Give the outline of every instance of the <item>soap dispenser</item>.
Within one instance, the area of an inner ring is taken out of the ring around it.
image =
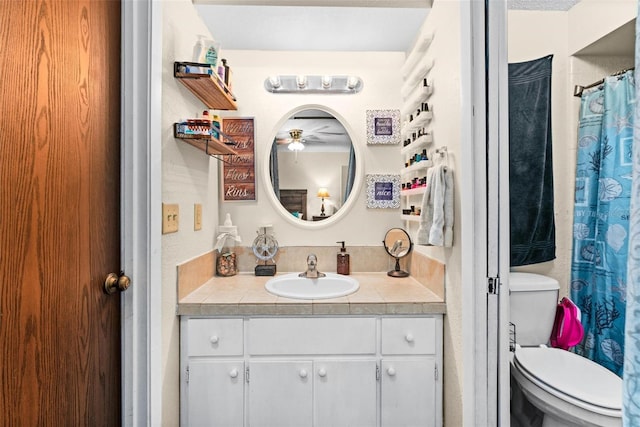
[[[350,255],[346,251],[345,245],[345,241],[339,241],[336,243],[341,243],[342,247],[341,246],[340,251],[337,255],[337,273],[344,275],[350,275]]]

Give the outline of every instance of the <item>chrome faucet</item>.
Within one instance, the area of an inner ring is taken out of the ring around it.
[[[307,270],[304,272],[299,274],[299,277],[312,278],[316,278],[325,277],[326,275],[322,273],[317,270],[317,256],[314,254],[309,254],[307,258]]]

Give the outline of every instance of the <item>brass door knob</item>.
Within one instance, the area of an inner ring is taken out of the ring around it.
[[[131,281],[129,277],[120,272],[119,274],[113,273],[109,273],[105,279],[104,284],[104,292],[109,295],[110,295],[118,291],[123,292],[129,288]]]

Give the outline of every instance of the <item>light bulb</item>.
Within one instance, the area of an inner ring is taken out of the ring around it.
[[[332,77],[326,75],[322,77],[322,86],[324,89],[328,89],[331,87],[332,81]]]
[[[296,78],[296,80],[298,88],[302,89],[306,87],[307,83],[307,79],[306,75],[298,75]]]
[[[281,85],[280,77],[278,76],[269,76],[269,81],[272,87],[275,89],[279,88]]]

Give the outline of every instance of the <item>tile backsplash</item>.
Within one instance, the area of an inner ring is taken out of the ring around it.
[[[324,247],[310,246],[291,246],[280,248],[275,258],[278,273],[299,272],[305,271],[307,254],[313,253],[318,257],[318,270],[325,272],[336,272],[338,247],[328,246]],[[215,251],[211,251],[177,265],[178,301],[215,276]],[[422,254],[412,251],[410,255],[400,260],[401,268],[407,271],[419,282],[444,299],[444,281],[445,265]],[[388,255],[383,246],[353,246],[347,248],[350,258],[351,273],[387,272],[395,267],[395,259]],[[236,254],[239,269],[240,273],[253,273],[257,263],[251,247],[239,246],[234,249]]]

